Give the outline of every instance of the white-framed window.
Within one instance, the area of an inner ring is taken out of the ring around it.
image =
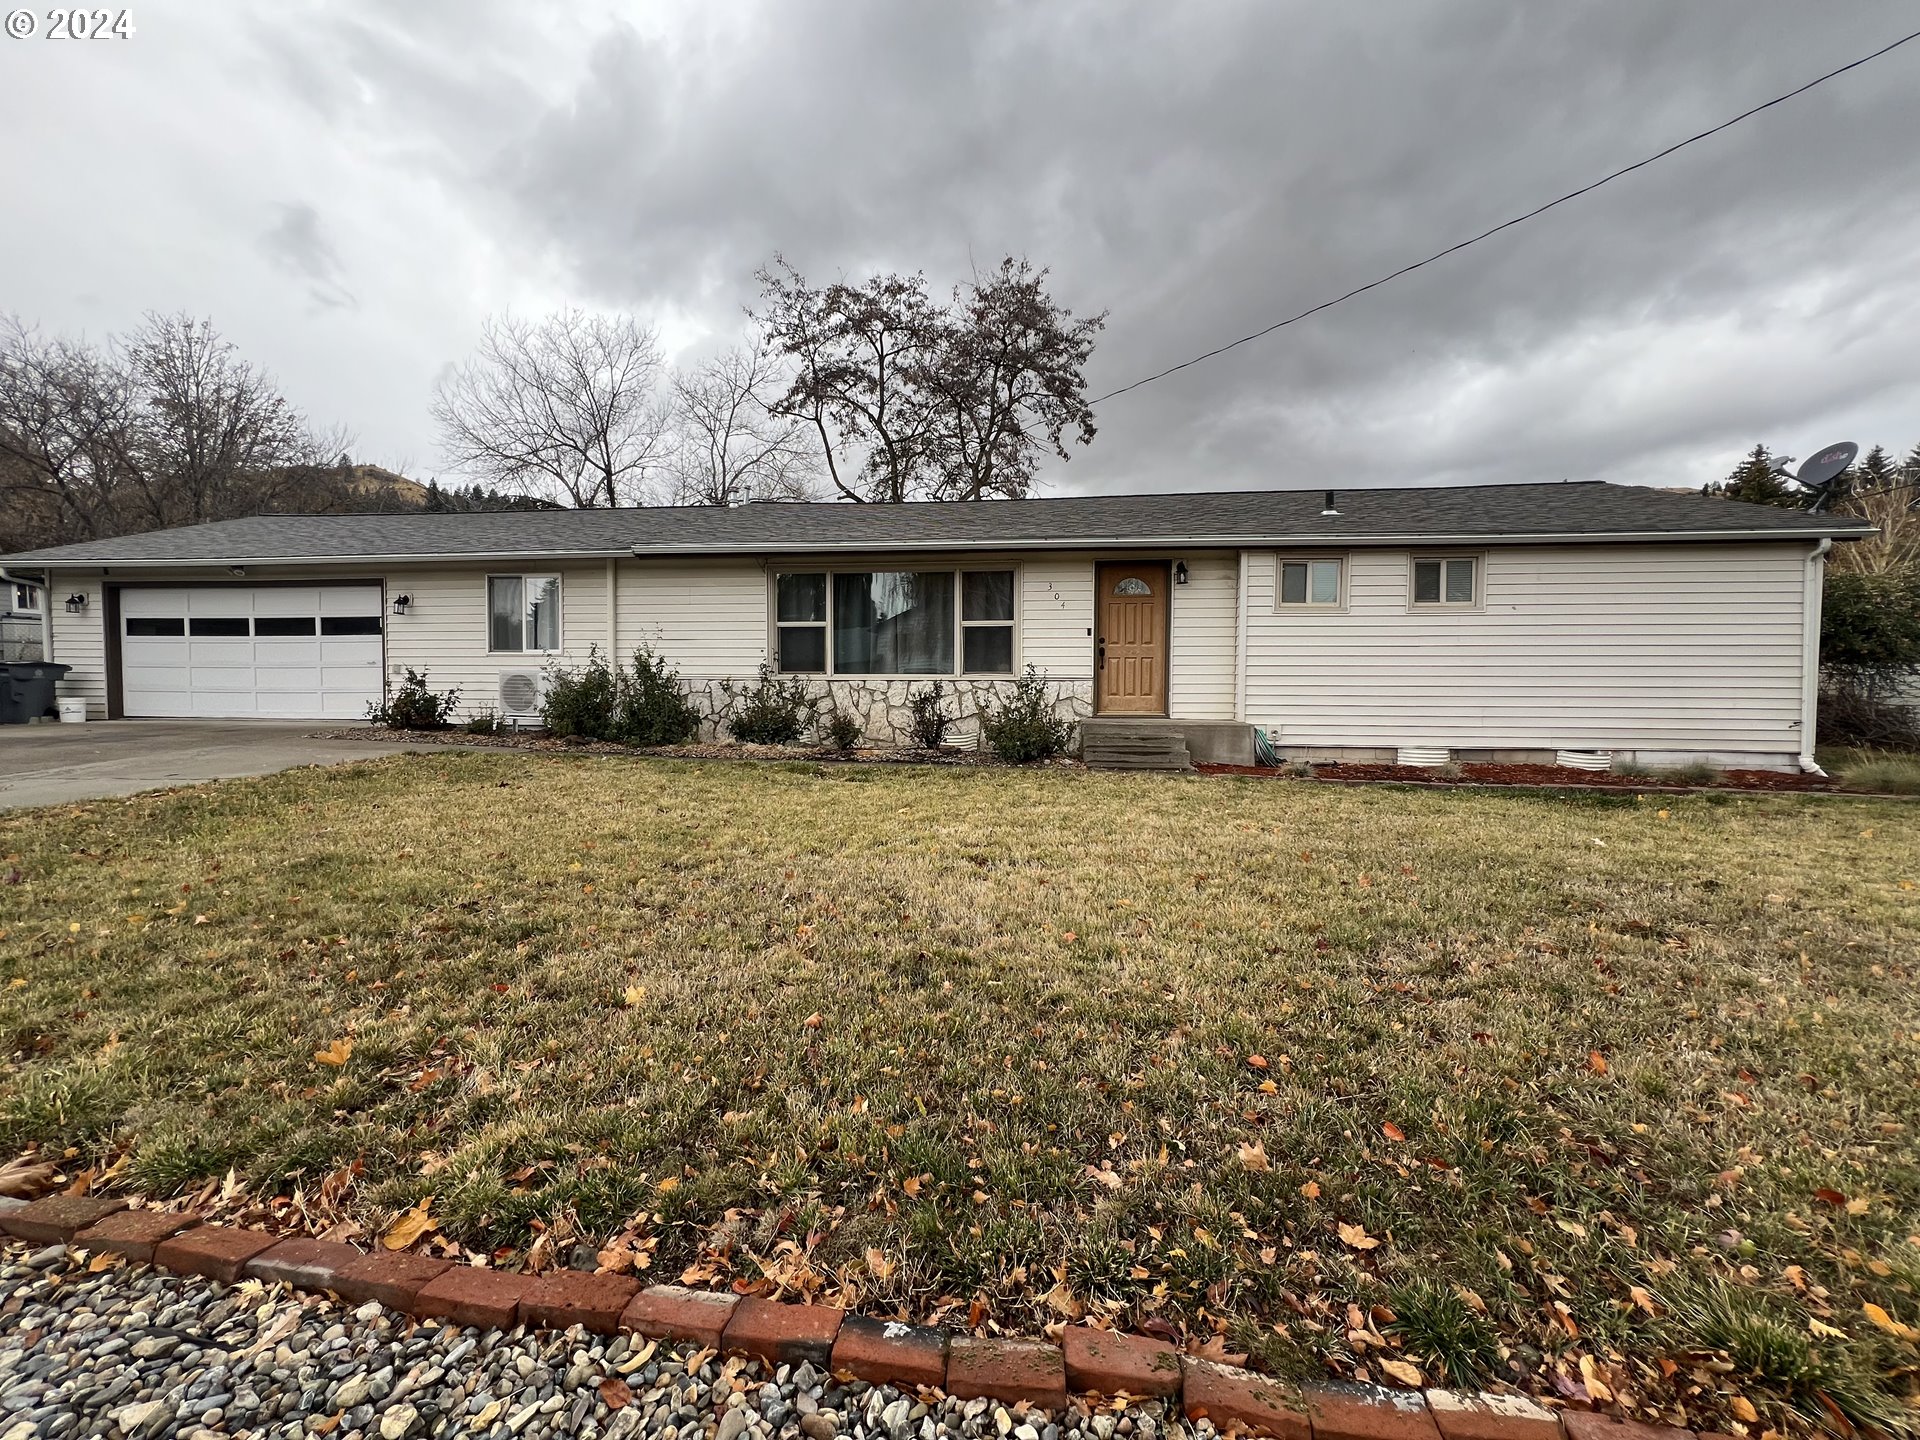
[[[1417,608],[1477,608],[1481,597],[1481,573],[1480,556],[1414,556],[1411,561],[1410,606]]]
[[[1012,570],[877,570],[852,571],[828,570],[778,572],[773,579],[773,646],[776,668],[787,673],[902,677],[1014,673],[1015,575]]]
[[[13,588],[12,607],[16,612],[38,613],[39,609],[38,586],[24,583],[16,583]]]
[[[493,653],[557,653],[561,648],[560,577],[550,575],[492,575],[487,578],[489,651]]]
[[[1276,562],[1275,593],[1276,609],[1289,610],[1300,608],[1337,609],[1345,604],[1345,563],[1342,557],[1313,556],[1297,557],[1280,556]]]

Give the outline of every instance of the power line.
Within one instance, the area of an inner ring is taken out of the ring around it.
[[[1776,106],[1796,98],[1822,84],[1881,57],[1920,37],[1919,30],[1756,106],[1581,187],[1427,257],[1216,348],[1097,397],[1088,403],[1095,405],[1144,386],[1215,357],[1379,287],[1447,257],[1575,199]]]

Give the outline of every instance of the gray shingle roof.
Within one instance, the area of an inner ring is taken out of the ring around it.
[[[1551,537],[1578,540],[1843,537],[1873,533],[1863,521],[1592,481],[1494,486],[1350,489],[1336,493],[1337,515],[1324,516],[1322,489],[1090,496],[1028,500],[888,505],[773,503],[742,506],[496,513],[253,517],[1,556],[7,564],[223,564],[337,560],[706,554],[961,548],[1076,548],[1134,544],[1235,546],[1516,541]]]

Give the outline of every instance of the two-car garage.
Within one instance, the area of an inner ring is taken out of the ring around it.
[[[378,584],[274,585],[124,586],[118,596],[121,712],[129,717],[360,719],[383,694],[382,590]]]

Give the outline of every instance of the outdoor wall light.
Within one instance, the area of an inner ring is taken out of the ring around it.
[[[67,597],[64,603],[66,611],[70,613],[82,613],[88,606],[88,595],[84,592],[77,592]]]
[[[393,599],[392,607],[394,614],[405,615],[408,611],[412,602],[410,594],[400,594]]]
[[[1183,586],[1189,583],[1188,567],[1184,561],[1176,561],[1174,568],[1174,584]]]

